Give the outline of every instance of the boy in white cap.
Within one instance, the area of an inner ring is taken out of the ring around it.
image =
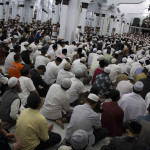
[[[88,133],[89,137],[89,145],[91,146],[95,144],[97,142],[101,140],[107,136],[107,131],[106,129],[102,129],[100,123],[100,118],[99,114],[95,113],[93,109],[96,107],[99,100],[99,97],[97,95],[93,94],[89,94],[89,95],[85,104],[83,105],[79,105],[74,108],[73,111],[70,122],[66,131],[66,138],[67,142],[71,144],[72,140],[71,141],[73,132],[78,131],[76,130],[82,129],[86,131]]]
[[[127,121],[129,121],[135,119],[139,116],[144,115],[146,112],[146,104],[145,100],[140,96],[142,95],[140,95],[143,90],[144,86],[144,85],[141,81],[137,81],[139,82],[136,82],[133,88],[133,92],[128,94],[124,94],[119,101],[119,106],[123,109],[124,113],[124,122]]]
[[[0,113],[0,117],[3,121],[8,122],[9,126],[10,127],[14,126],[16,124],[16,120],[17,120],[20,113],[21,101],[17,93],[21,92],[20,84],[17,78],[13,77],[8,80],[8,84],[9,90],[6,91],[1,98]]]

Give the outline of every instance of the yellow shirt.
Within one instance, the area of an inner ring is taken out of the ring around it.
[[[28,108],[24,110],[23,110],[20,115],[17,121],[16,128],[16,134],[20,139],[22,143],[23,147],[22,150],[34,150],[34,148],[40,144],[40,140],[45,141],[47,141],[49,138],[48,130],[48,126],[47,122],[45,118],[42,114],[40,114],[39,110],[36,109],[36,110]]]
[[[139,81],[140,79],[144,79],[148,76],[145,75],[145,73],[139,73],[141,74],[136,74],[134,77],[135,82]]]

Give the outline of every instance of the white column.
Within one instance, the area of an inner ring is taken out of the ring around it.
[[[114,16],[112,14],[110,20],[109,32],[109,36],[113,35],[112,34],[113,27],[114,21]]]
[[[4,19],[3,18],[3,7],[4,5],[3,0],[0,0],[0,20]]]
[[[125,22],[126,21],[122,21],[121,30],[120,34],[122,35],[124,30]]]
[[[117,20],[116,33],[119,34],[120,34],[120,20],[118,18]]]
[[[14,3],[12,3],[12,18],[13,20],[16,19],[17,12],[18,10],[18,6]]]
[[[5,21],[8,22],[9,16],[9,1],[6,1],[5,6]]]
[[[82,9],[80,15],[80,23],[79,23],[81,26],[81,32],[84,33],[84,29],[86,25],[86,17],[88,5],[88,3],[81,3],[82,5]]]
[[[61,1],[57,0],[55,2],[54,10],[53,11],[53,15],[52,22],[53,24],[57,24],[59,21],[59,6],[60,2]]]
[[[24,6],[24,1],[19,1],[19,10],[20,14],[19,12],[20,18],[19,22],[24,22],[25,21],[25,17],[24,14],[25,16],[24,12],[25,4]]]
[[[103,29],[104,21],[106,14],[102,14],[102,16],[100,22],[100,35],[102,36]]]
[[[67,18],[68,10],[69,0],[63,0],[62,7],[61,8],[60,23],[60,28],[59,32],[58,39],[64,39],[65,37],[66,26],[67,22]]]
[[[69,41],[69,42],[73,41],[75,30],[77,26],[79,23],[80,6],[80,0],[70,0],[69,5],[67,19],[66,32],[65,36],[65,40]]]

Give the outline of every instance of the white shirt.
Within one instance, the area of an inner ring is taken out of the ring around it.
[[[132,63],[132,66],[130,70],[130,76],[133,77],[135,73],[136,69],[141,68],[142,68],[142,66],[139,62],[136,62]]]
[[[15,52],[11,52],[7,57],[5,60],[5,71],[8,75],[9,69],[9,68],[14,61],[14,56],[16,53]]]
[[[90,67],[93,60],[93,57],[94,53],[90,53],[88,59],[88,66]]]
[[[45,81],[48,85],[52,84],[56,81],[59,69],[54,60],[53,62],[49,62],[46,67],[46,71],[44,75],[44,79]]]
[[[80,34],[80,29],[77,27],[75,30],[74,37],[74,41],[79,42]]]
[[[112,81],[115,82],[117,77],[121,72],[121,69],[118,65],[114,64],[110,64],[108,67],[110,68],[110,72],[109,76]]]
[[[79,94],[83,92],[84,92],[84,85],[83,84],[78,78],[75,77],[71,78],[71,80],[72,84],[70,88],[67,92],[69,94],[70,102],[71,103],[78,99],[79,98]]]
[[[19,96],[21,100],[21,102],[23,106],[26,105],[28,96],[31,94],[29,93],[36,90],[32,80],[30,78],[23,76],[22,75],[19,79],[22,91],[23,92],[19,93]]]
[[[124,113],[124,121],[136,119],[137,117],[145,114],[146,112],[146,103],[145,101],[140,95],[133,92],[132,93],[126,94],[122,96],[118,103],[121,108],[123,109]]]
[[[66,140],[70,142],[71,138],[73,132],[79,129],[83,129],[83,130],[87,131],[87,132],[89,136],[89,145],[93,145],[95,142],[95,138],[93,132],[94,127],[96,129],[100,128],[100,118],[99,114],[98,114],[92,110],[91,106],[87,104],[83,104],[85,105],[79,105],[74,108],[73,111],[70,122],[67,128],[66,133]]]
[[[75,73],[75,70],[79,68],[81,68],[83,71],[84,75],[88,75],[88,71],[86,65],[80,62],[79,62],[75,64],[73,69],[72,70],[73,73]]]
[[[121,97],[125,94],[127,94],[133,92],[133,84],[128,80],[123,80],[119,82],[116,88],[120,93],[120,97]]]
[[[118,65],[121,69],[121,73],[127,73],[126,64],[127,63],[119,63]]]
[[[62,89],[60,85],[56,84],[53,84],[50,88],[46,96],[45,102],[40,112],[48,119],[50,119],[54,120],[62,118],[62,111],[69,111],[70,107],[69,102],[69,97],[65,90]]]
[[[0,73],[0,87],[3,83],[5,85],[8,81],[8,79],[9,78],[5,77]]]
[[[56,50],[55,52],[52,48],[51,51],[47,52],[49,53],[47,54],[51,56],[51,61],[54,61],[56,57]]]
[[[93,76],[96,69],[100,67],[99,64],[99,60],[98,62],[96,58],[92,63],[91,66],[89,73],[90,71],[90,75],[92,75]]]
[[[61,85],[62,80],[66,78],[70,78],[74,77],[74,74],[71,72],[63,70],[65,69],[60,69],[58,73],[57,79],[56,82],[57,84]]]
[[[50,61],[49,58],[45,57],[46,56],[39,55],[38,57],[37,55],[35,62],[35,66],[34,64],[35,70],[38,66],[42,65],[46,66]]]

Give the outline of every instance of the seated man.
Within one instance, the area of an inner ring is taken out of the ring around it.
[[[104,102],[102,106],[102,111],[103,109],[101,121],[102,125],[103,128],[107,128],[109,132],[109,135],[110,137],[121,136],[123,132],[123,121],[124,113],[122,109],[118,105],[118,100],[120,99],[120,95],[119,91],[115,90],[112,90],[110,93],[110,97],[112,100],[112,102]]]
[[[112,88],[112,82],[109,76],[110,72],[110,68],[106,67],[104,69],[104,73],[101,74],[96,76],[95,81],[93,85],[93,86],[98,88],[100,90],[100,94],[106,98],[108,98],[111,96],[109,95],[111,90],[112,90],[113,86]]]
[[[149,128],[150,124],[150,104],[147,109],[148,113],[148,114],[141,116],[138,117],[138,120],[139,122],[142,126],[141,135],[140,133],[139,141],[147,146],[150,146],[150,139],[149,141],[150,137],[150,132]]]
[[[41,65],[36,68],[38,69],[34,69],[30,70],[31,78],[36,89],[41,97],[45,97],[48,91],[49,87],[42,78],[41,75],[44,75],[44,73],[46,70],[45,66]]]
[[[23,110],[18,119],[16,127],[16,134],[20,139],[22,144],[23,150],[44,150],[49,147],[59,143],[61,140],[61,139],[60,135],[52,132],[49,130],[52,130],[53,125],[52,124],[48,126],[47,122],[44,116],[41,115],[39,111],[42,106],[44,102],[39,96],[39,95],[35,93],[31,93],[27,100],[27,105],[30,107],[24,110]]]
[[[71,137],[74,131],[81,129],[86,130],[89,136],[89,145],[91,146],[93,145],[107,136],[108,132],[107,129],[104,129],[99,126],[101,126],[100,119],[100,115],[92,110],[96,107],[99,100],[99,97],[97,95],[93,94],[89,94],[89,95],[85,104],[83,105],[79,105],[74,108],[73,111],[70,122],[66,131],[66,138],[67,142],[71,144]]]
[[[20,54],[15,54],[14,57],[15,62],[13,62],[9,69],[9,76],[10,78],[13,77],[19,78],[21,75],[21,73],[20,72],[23,67],[24,66],[19,63],[22,61]]]
[[[19,79],[22,91],[19,95],[19,96],[21,100],[22,105],[25,107],[27,107],[26,103],[27,105],[27,99],[30,94],[30,92],[33,92],[38,94],[37,90],[36,90],[32,80],[30,78],[31,76],[29,72],[29,68],[27,67],[25,67],[21,69],[21,77]]]
[[[80,68],[79,68],[75,70],[75,77],[71,78],[71,80],[72,84],[70,88],[67,92],[69,95],[70,101],[70,105],[73,107],[77,105],[78,103],[79,95],[81,92],[82,94],[84,90],[84,86],[81,80],[81,79],[83,76],[83,70]]]
[[[17,93],[21,92],[20,84],[18,79],[14,77],[13,77],[8,80],[8,84],[9,90],[6,91],[1,98],[0,113],[0,117],[3,121],[8,122],[9,126],[10,127],[14,126],[16,124],[16,120],[17,120],[20,113],[21,101]]]
[[[8,78],[3,75],[2,70],[0,67],[0,97],[3,95],[7,88],[7,86]]]
[[[41,112],[47,119],[56,120],[56,122],[63,130],[64,126],[63,123],[69,121],[70,118],[66,117],[68,116],[64,114],[62,114],[62,111],[64,111],[68,112],[70,109],[69,100],[69,96],[66,92],[71,86],[71,80],[66,78],[62,81],[61,85],[55,84],[52,85],[49,90],[46,97],[45,102],[41,110]]]
[[[12,150],[10,149],[17,150],[21,150],[22,145],[21,145],[20,141],[16,135],[12,133],[9,133],[4,129],[5,125],[4,125],[5,123],[1,121],[1,118],[0,121],[0,148],[3,150]]]
[[[134,121],[132,121],[129,125],[127,129],[126,130],[127,136],[123,138],[117,138],[111,139],[110,143],[109,145],[105,145],[100,149],[103,150],[147,150],[145,146],[141,143],[138,142],[138,138],[140,134],[142,126],[138,123]]]
[[[47,84],[50,85],[51,85],[56,82],[56,80],[58,75],[59,67],[57,67],[61,64],[62,60],[60,57],[58,57],[53,61],[48,63],[46,67],[46,71],[44,75],[44,79]]]

